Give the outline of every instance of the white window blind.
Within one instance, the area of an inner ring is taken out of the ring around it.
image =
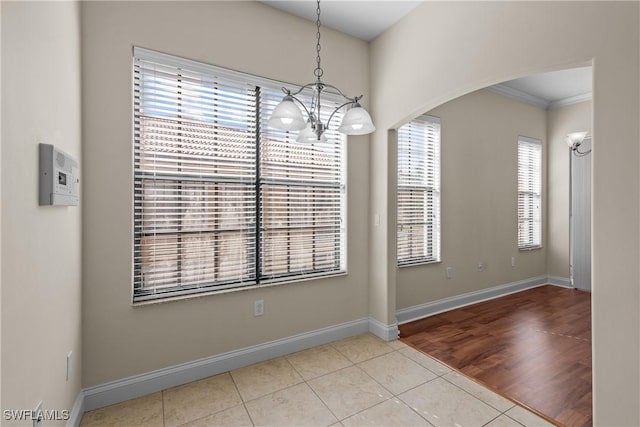
[[[295,144],[295,135],[267,129],[266,120],[282,97],[279,83],[139,48],[134,49],[134,302],[154,299],[338,272],[345,270],[345,229],[344,140],[335,132],[327,132],[327,143]]]
[[[397,165],[397,259],[399,266],[417,263],[440,261],[440,120],[435,117],[423,115],[398,128]]]
[[[266,123],[272,112],[283,96],[279,88],[262,88],[260,95],[261,128],[260,149],[260,187],[261,209],[260,270],[263,281],[302,275],[320,275],[345,270],[346,261],[345,220],[345,174],[344,137],[335,130],[342,119],[343,112],[337,112],[332,121],[332,127],[325,132],[326,142],[316,142],[312,144],[295,143],[296,133],[292,134],[267,127]],[[339,103],[323,100],[323,108],[320,112],[321,119],[326,123],[330,113]]]
[[[518,140],[518,248],[523,249],[528,249],[540,247],[542,243],[542,212],[541,207],[542,185],[542,143],[538,140],[520,136]]]

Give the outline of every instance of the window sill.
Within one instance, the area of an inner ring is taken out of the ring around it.
[[[539,246],[530,247],[522,248],[518,248],[518,250],[522,252],[531,251],[535,250],[542,249],[545,247],[541,245]]]
[[[148,306],[203,297],[241,292],[278,286],[283,285],[328,279],[345,276],[349,276],[347,271],[333,273],[332,274],[294,279],[286,280],[275,280],[271,282],[265,281],[260,284],[249,285],[247,286],[216,290],[207,291],[196,293],[172,296],[168,297],[142,301],[132,302],[131,306],[135,308],[138,307]]]
[[[435,260],[433,261],[421,261],[410,263],[396,265],[398,269],[404,268],[407,267],[420,266],[436,264],[441,264],[443,260]]]

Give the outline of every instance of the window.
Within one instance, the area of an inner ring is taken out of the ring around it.
[[[281,85],[276,82],[134,47],[134,302],[339,273],[346,271],[345,213],[346,203],[344,138],[334,130],[326,131],[326,143],[300,144],[295,142],[296,135],[267,128],[266,123],[270,113],[282,98]],[[327,112],[338,103],[329,100],[324,107]]]
[[[398,265],[404,265],[440,261],[440,120],[434,117],[423,115],[400,127],[398,131],[397,166],[397,257]]]
[[[542,146],[541,141],[521,136],[518,140],[518,249],[531,249],[541,247],[542,227],[541,195],[542,189]]]

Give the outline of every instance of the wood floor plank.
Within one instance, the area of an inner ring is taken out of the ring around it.
[[[547,285],[429,317],[399,326],[402,341],[432,356],[473,379],[565,426],[592,426],[591,321],[591,293]]]

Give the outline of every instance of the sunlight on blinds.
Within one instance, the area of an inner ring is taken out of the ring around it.
[[[267,128],[266,119],[283,96],[278,83],[138,48],[134,48],[134,300],[138,301],[259,284],[264,282],[330,274],[346,271],[346,234],[345,137],[335,131],[343,112],[336,113],[325,142],[297,143],[294,134]],[[329,94],[324,110],[328,112],[337,106]]]
[[[440,120],[434,117],[423,115],[402,126],[398,130],[397,165],[397,259],[399,265],[438,261],[440,260]]]
[[[520,136],[518,142],[518,248],[525,249],[540,247],[542,243],[542,212],[541,208],[542,178],[542,145],[541,141]]]

